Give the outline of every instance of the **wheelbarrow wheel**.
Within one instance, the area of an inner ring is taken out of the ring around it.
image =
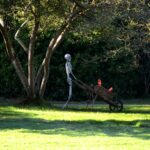
[[[114,105],[110,104],[109,103],[109,108],[111,112],[121,112],[123,109],[123,102],[119,100],[117,100]]]

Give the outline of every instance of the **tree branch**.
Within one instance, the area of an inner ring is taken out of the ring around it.
[[[14,38],[15,38],[15,40],[19,43],[26,53],[28,53],[28,50],[26,46],[23,42],[18,36],[22,27],[28,22],[28,18],[25,22],[23,22],[19,29],[17,31]]]

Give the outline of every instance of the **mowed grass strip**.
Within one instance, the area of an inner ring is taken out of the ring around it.
[[[150,140],[150,105],[126,105],[124,112],[120,113],[113,113],[107,112],[108,110],[106,106],[102,106],[96,107],[92,110],[88,110],[80,106],[72,108],[66,110],[62,110],[58,108],[36,107],[14,107],[6,106],[0,107],[0,150],[14,150],[18,149],[27,150],[34,150],[65,149],[94,150],[92,149],[109,150],[134,150],[132,149],[141,150],[149,150]]]

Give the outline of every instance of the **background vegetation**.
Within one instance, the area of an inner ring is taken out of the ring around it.
[[[111,9],[108,11],[102,11],[99,16],[96,16],[97,20],[93,19],[94,18],[90,13],[84,18],[86,19],[78,20],[73,26],[62,42],[54,53],[51,62],[50,71],[50,75],[47,86],[45,96],[51,99],[64,100],[67,96],[67,87],[65,70],[64,65],[65,65],[64,54],[69,52],[72,56],[73,71],[76,77],[88,84],[97,84],[97,80],[98,78],[102,79],[103,85],[107,88],[113,86],[115,91],[122,97],[135,97],[148,96],[150,91],[150,36],[150,25],[149,23],[150,19],[149,10],[150,4],[146,1],[130,1],[130,2],[122,0],[121,2],[115,4],[115,10]],[[0,96],[10,97],[14,96],[15,97],[26,95],[17,76],[4,50],[5,49],[2,38],[0,35]],[[55,30],[53,26],[38,36],[36,47],[34,62],[35,66],[39,66],[44,54],[50,39]],[[21,62],[26,69],[27,63],[25,60],[24,52],[21,51],[19,46],[16,42],[14,46],[18,56],[21,60]],[[74,99],[81,97],[85,98],[85,93],[82,93],[78,87],[74,87]],[[25,42],[28,33],[28,29],[27,27],[21,35]],[[11,38],[13,39],[14,34],[10,34]],[[16,19],[16,28],[18,23],[19,24]],[[11,17],[9,21],[11,25]]]

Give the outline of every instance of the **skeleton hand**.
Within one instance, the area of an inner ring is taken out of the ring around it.
[[[73,73],[71,71],[71,78],[75,79],[76,81],[77,79]]]
[[[71,78],[67,78],[67,81],[70,86],[72,85],[72,79]]]

